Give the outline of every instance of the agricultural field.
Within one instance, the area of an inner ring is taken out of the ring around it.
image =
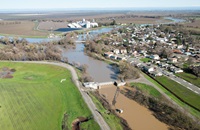
[[[162,77],[156,77],[155,79],[159,82],[169,90],[175,94],[176,94],[176,96],[183,100],[185,102],[196,108],[200,110],[200,101],[199,103],[200,96],[197,94],[189,90],[180,84],[164,76],[160,76]]]
[[[0,24],[0,35],[17,36],[24,37],[28,36],[31,37],[44,37],[48,35],[48,32],[40,31],[36,30],[36,28],[37,24],[31,21],[18,21],[14,22],[10,21],[1,21]]]
[[[199,31],[200,31],[200,19],[197,19],[193,22],[183,24],[186,30]]]
[[[80,93],[77,88],[73,83],[71,79],[71,75],[69,71],[63,68],[51,65],[20,63],[1,62],[0,65],[1,76],[0,81],[0,130],[20,130],[24,129],[33,130],[57,130],[62,129],[62,123],[64,112],[68,116],[65,118],[68,129],[72,129],[72,122],[79,117],[91,117],[92,115],[87,106],[82,98]],[[92,119],[87,122],[82,123],[85,129],[93,129],[100,129],[97,123]],[[61,79],[67,79],[62,82],[61,84]]]
[[[184,73],[178,73],[175,75],[195,85],[200,88],[200,78],[195,76],[195,75],[188,73],[182,72]]]
[[[40,22],[38,26],[38,29],[41,30],[52,31],[57,30],[61,28],[67,28],[68,23],[66,22],[59,22],[48,21],[44,22]]]

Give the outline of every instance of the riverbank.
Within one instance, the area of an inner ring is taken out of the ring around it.
[[[101,89],[99,91],[100,94],[105,96],[106,99],[112,107],[113,110],[118,109],[122,109],[123,111],[123,113],[119,114],[118,115],[126,120],[131,128],[131,129],[138,130],[144,130],[146,129],[151,130],[160,129],[164,130],[168,130],[168,126],[163,123],[162,123],[155,118],[149,110],[135,102],[126,97],[123,94],[119,93],[116,97],[115,95],[117,88],[117,87],[112,85],[104,87]],[[114,99],[114,97],[116,101],[115,105],[112,105]],[[126,89],[126,87],[120,87],[120,89]]]

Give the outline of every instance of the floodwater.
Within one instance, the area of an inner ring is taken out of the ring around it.
[[[131,129],[136,130],[168,130],[168,126],[165,124],[156,119],[152,114],[153,113],[143,106],[132,100],[131,100],[123,95],[120,92],[116,98],[116,103],[114,107],[112,104],[112,108],[115,109],[122,109],[123,111],[123,113],[119,114],[119,116],[125,119],[131,128]],[[109,85],[111,86],[107,86],[103,87],[99,90],[100,94],[103,94],[111,105],[117,88],[113,85]],[[125,87],[121,88],[124,89]]]
[[[117,69],[106,63],[95,59],[88,56],[84,53],[84,44],[80,43],[76,43],[76,48],[74,49],[70,49],[66,51],[63,51],[62,56],[67,58],[70,63],[74,63],[73,62],[80,64],[80,65],[85,64],[88,66],[87,73],[93,78],[95,82],[104,82],[113,81],[117,80]],[[84,40],[88,35],[91,40],[95,36],[102,33],[110,32],[113,28],[109,27],[106,28],[103,28],[90,31],[89,30],[89,35],[84,34],[80,35],[79,35],[77,40],[80,41]],[[33,43],[47,42],[50,41],[55,40],[57,39],[41,38],[25,38],[28,42]],[[175,22],[179,22],[179,18],[178,20],[174,18],[174,19],[172,18]],[[167,17],[167,19],[170,19],[172,17]],[[1,39],[4,36],[0,36]],[[8,37],[11,39],[14,37]],[[65,29],[64,31],[66,31]]]
[[[113,81],[117,80],[117,70],[116,70],[110,65],[106,63],[95,59],[90,57],[85,54],[84,53],[84,44],[78,43],[76,44],[76,49],[70,49],[66,51],[63,52],[63,57],[67,57],[70,64],[71,63],[75,62],[81,65],[86,64],[88,67],[87,71],[89,75],[93,78],[95,82],[102,82]]]
[[[75,62],[81,65],[86,64],[88,67],[87,71],[90,76],[92,77],[95,82],[106,82],[113,81],[117,80],[117,69],[112,67],[112,66],[106,63],[95,59],[88,56],[84,53],[84,44],[80,43],[76,43],[76,47],[74,50],[73,48],[63,52],[62,56],[68,58],[69,63],[71,63]],[[102,33],[111,31],[114,28],[101,28],[103,29],[94,30],[89,32],[90,34],[90,38],[93,38],[94,36],[99,34]],[[82,35],[79,35],[78,40],[83,40],[86,36],[86,34]]]

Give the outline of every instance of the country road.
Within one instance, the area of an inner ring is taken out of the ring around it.
[[[74,68],[71,66],[70,65],[59,62],[55,62],[39,61],[10,61],[13,62],[18,62],[27,63],[44,64],[53,65],[62,67],[67,69],[71,71],[73,81],[77,87],[86,103],[91,111],[95,120],[99,125],[102,130],[110,130],[110,128],[101,115],[96,111],[97,109],[95,105],[90,97],[86,92],[82,91],[80,82],[79,82],[77,74]]]

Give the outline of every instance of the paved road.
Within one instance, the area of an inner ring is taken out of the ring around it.
[[[42,64],[46,64],[59,66],[67,69],[71,71],[72,77],[73,80],[75,84],[80,92],[82,96],[92,113],[94,118],[101,128],[103,130],[110,130],[110,128],[101,115],[96,111],[97,109],[95,105],[90,97],[86,92],[82,91],[80,82],[79,82],[77,74],[74,68],[71,66],[70,65],[58,62],[54,62],[38,61],[12,61],[15,62],[32,63]]]
[[[162,71],[163,74],[169,78],[182,85],[188,89],[194,92],[195,93],[200,95],[200,88],[188,82],[183,79],[176,76],[172,73],[162,68],[156,66],[158,70]],[[135,60],[135,62],[143,64],[147,64],[145,63],[144,63],[138,59],[137,58],[133,59]]]

